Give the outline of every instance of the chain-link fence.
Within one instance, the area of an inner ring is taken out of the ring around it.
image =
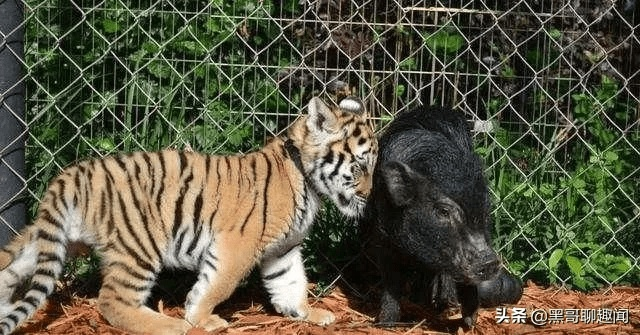
[[[64,166],[80,158],[99,156],[115,152],[191,146],[194,150],[216,153],[245,152],[261,145],[266,138],[283,131],[313,94],[334,98],[350,93],[362,97],[381,130],[394,114],[420,104],[444,104],[464,111],[473,126],[478,153],[484,158],[494,203],[494,243],[512,271],[521,277],[583,289],[640,282],[640,56],[640,41],[637,36],[640,4],[635,1],[568,1],[552,0],[524,1],[282,0],[197,1],[131,0],[77,1],[24,0],[25,53],[21,81],[26,87],[26,123],[28,128],[26,185],[31,212],[49,180]],[[329,275],[323,280],[350,282],[342,277],[358,256],[356,230],[329,209],[324,212],[307,244],[309,268]]]

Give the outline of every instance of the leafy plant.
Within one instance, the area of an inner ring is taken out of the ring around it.
[[[28,167],[33,178],[31,184],[40,191],[60,168],[80,158],[109,154],[122,151],[147,150],[189,145],[198,150],[220,153],[248,151],[262,144],[264,131],[275,131],[278,124],[274,117],[266,118],[259,123],[264,129],[254,128],[251,110],[284,107],[282,98],[269,73],[253,72],[238,72],[242,64],[277,61],[287,65],[291,60],[278,53],[258,53],[254,52],[273,43],[280,30],[263,18],[273,14],[274,8],[272,1],[213,1],[209,15],[197,11],[198,3],[193,1],[180,2],[184,12],[162,10],[162,3],[107,0],[97,10],[92,2],[79,2],[77,8],[48,0],[28,3],[35,9],[28,14],[26,34],[26,62],[35,81],[27,81],[27,116],[32,140],[28,152]],[[293,10],[292,3],[288,3],[287,10]],[[247,92],[243,98],[238,92]]]
[[[457,31],[450,29],[442,28],[437,31],[431,34],[424,35],[424,40],[427,47],[435,54],[454,54],[460,51],[462,47],[466,45],[466,41]]]
[[[631,260],[627,257],[607,254],[602,251],[602,246],[592,243],[578,243],[570,246],[565,249],[555,249],[550,255],[548,261],[549,274],[548,278],[550,283],[556,283],[559,278],[563,278],[570,277],[573,285],[582,290],[586,290],[600,287],[603,281],[610,283],[618,280],[626,274],[632,269],[632,265]]]
[[[326,201],[318,216],[304,245],[303,253],[306,263],[308,274],[313,281],[325,281],[329,278],[336,278],[340,275],[341,268],[346,264],[353,260],[355,256],[361,251],[357,223],[352,219],[345,218],[334,205]],[[326,289],[329,285],[327,283],[318,287]]]
[[[564,282],[581,290],[589,290],[611,282],[638,281],[638,267],[632,263],[631,254],[640,252],[639,244],[635,242],[638,231],[634,223],[633,200],[638,198],[638,166],[640,159],[633,147],[621,138],[619,130],[633,110],[632,106],[620,102],[617,83],[604,76],[600,83],[591,90],[573,95],[573,112],[579,135],[571,143],[562,143],[571,150],[564,155],[548,153],[523,140],[523,135],[500,127],[495,134],[494,142],[478,151],[494,169],[489,176],[496,199],[495,226],[496,242],[514,272],[551,283]],[[624,133],[627,140],[633,142],[640,139],[638,133]],[[558,143],[547,143],[545,148],[554,148]],[[562,167],[563,173],[553,172]]]

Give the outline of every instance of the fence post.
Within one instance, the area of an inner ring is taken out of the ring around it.
[[[0,1],[0,246],[5,245],[25,225],[26,217],[26,207],[21,195],[25,187],[24,169],[25,165],[25,152],[26,124],[24,120],[24,84],[22,76],[22,61],[24,57],[24,40],[23,7],[22,0]]]

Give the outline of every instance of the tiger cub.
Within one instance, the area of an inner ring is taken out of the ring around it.
[[[344,215],[354,217],[362,215],[371,186],[371,178],[377,155],[377,143],[361,102],[351,97],[343,99],[339,106],[329,106],[317,97],[308,102],[307,115],[300,116],[289,128],[286,137],[272,139],[259,151],[245,155],[215,156],[169,150],[154,153],[142,152],[81,162],[67,168],[52,181],[40,205],[36,220],[0,252],[0,334],[9,334],[41,306],[54,289],[57,278],[61,275],[68,245],[73,242],[82,242],[94,247],[101,255],[103,283],[96,303],[100,312],[112,325],[131,332],[154,334],[184,334],[194,326],[210,330],[226,326],[226,321],[211,312],[215,307],[230,296],[243,277],[258,263],[265,287],[276,310],[288,317],[323,325],[333,322],[335,318],[330,311],[308,306],[301,246],[324,196],[332,200]],[[184,321],[164,315],[144,306],[157,276],[163,267],[189,269],[198,272],[197,280],[186,298]],[[26,284],[27,288],[21,291],[15,288]]]

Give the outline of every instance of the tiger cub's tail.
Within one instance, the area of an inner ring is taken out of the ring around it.
[[[17,326],[34,314],[37,309],[43,305],[47,298],[53,291],[57,280],[61,275],[66,255],[66,239],[63,228],[55,223],[48,222],[43,225],[41,221],[47,221],[46,215],[41,214],[40,218],[22,231],[21,235],[0,250],[0,335],[7,335],[14,331]]]

